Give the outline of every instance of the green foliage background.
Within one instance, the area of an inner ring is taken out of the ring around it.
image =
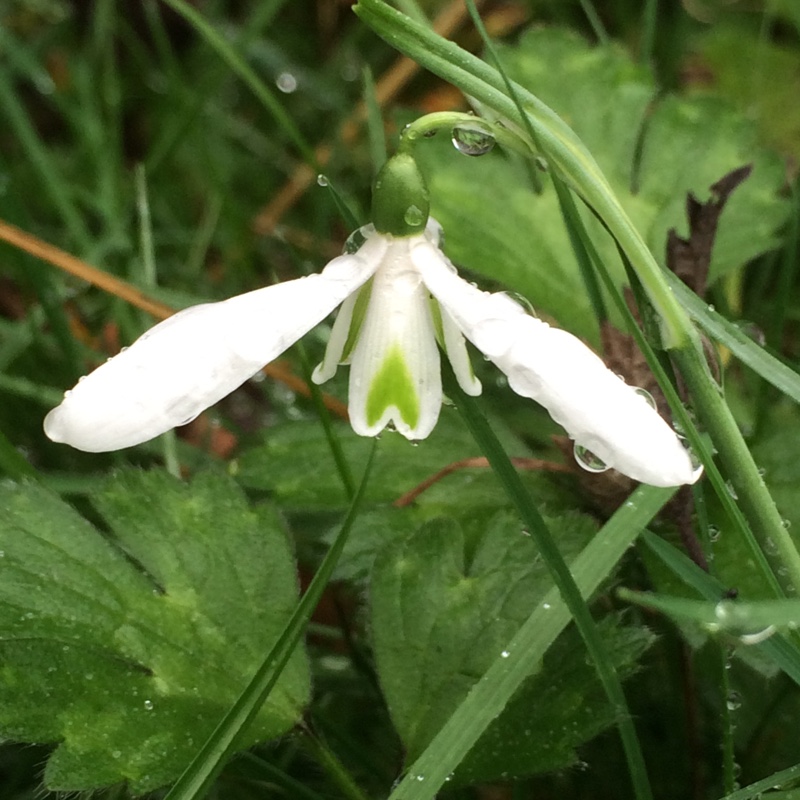
[[[14,800],[94,791],[98,797],[165,796],[284,632],[299,595],[335,539],[352,500],[340,459],[359,477],[370,445],[275,380],[252,381],[207,414],[204,430],[104,456],[78,453],[44,439],[40,421],[69,385],[151,324],[149,316],[8,244],[0,244],[0,775],[0,798]],[[194,7],[265,89],[259,97],[187,19],[161,1],[4,0],[0,10],[0,218],[127,281],[175,309],[315,271],[340,249],[354,218],[365,221],[383,133],[393,148],[402,125],[429,110],[468,106],[428,73],[416,77],[368,130],[346,144],[341,127],[369,91],[364,69],[379,77],[397,55],[340,3],[206,1]],[[400,508],[395,500],[453,462],[482,455],[455,407],[446,406],[433,436],[415,447],[388,431],[381,436],[363,502],[322,603],[270,695],[241,736],[209,795],[226,799],[424,796],[424,774],[416,796],[393,787],[498,660],[553,588],[547,565],[492,470],[472,460]],[[686,193],[707,201],[711,184],[746,162],[754,167],[723,213],[712,259],[708,303],[790,366],[797,361],[800,119],[800,19],[793,3],[520,2],[481,8],[502,38],[498,53],[507,73],[559,112],[587,145],[660,264],[671,227],[686,235]],[[693,528],[711,569],[702,573],[682,552],[674,505],[602,580],[590,607],[626,693],[655,798],[733,798],[797,796],[800,702],[796,608],[756,605],[773,598],[757,560],[719,500],[701,488],[694,497]],[[599,347],[599,330],[549,173],[539,173],[540,193],[519,156],[497,148],[480,158],[463,157],[441,132],[418,148],[449,257],[473,280],[525,296],[541,314]],[[520,685],[447,780],[441,794],[454,799],[634,797],[614,727],[618,722],[576,628],[570,625],[540,657],[520,668]],[[767,356],[750,342],[755,372],[720,352],[726,396],[793,538],[799,529],[798,408],[757,375]],[[619,489],[543,468],[519,473],[567,562],[602,538]],[[473,353],[488,421],[510,456],[562,463],[557,426],[535,405],[512,395],[495,369]],[[324,177],[300,195],[275,230],[264,236],[257,219],[311,149],[323,141],[331,147]],[[613,242],[587,209],[580,215],[618,287],[626,280]],[[320,359],[329,329],[325,323],[285,357],[299,376]],[[434,19],[444,1],[396,3],[411,15]],[[720,618],[718,600],[739,593],[737,624]],[[656,612],[639,595],[617,596],[619,586],[657,592]],[[325,389],[345,400],[346,368]],[[466,48],[479,49],[467,25],[455,35]],[[765,630],[763,613],[779,633],[748,645]]]

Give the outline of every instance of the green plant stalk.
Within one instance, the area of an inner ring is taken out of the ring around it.
[[[800,556],[731,413],[709,371],[703,354],[695,348],[683,348],[672,353],[691,394],[700,420],[712,437],[726,470],[731,485],[758,541],[780,584],[788,595],[797,595],[800,591]]]
[[[571,613],[561,598],[559,590],[553,587],[524,623],[506,648],[509,657],[499,656],[479,682],[475,684],[469,693],[391,794],[389,800],[431,800],[506,705],[522,683],[531,673],[558,636],[570,622]],[[641,485],[618,510],[570,565],[570,570],[582,596],[588,598],[608,576],[642,530],[671,498],[675,490]]]
[[[267,698],[304,634],[307,624],[325,589],[342,552],[353,524],[360,510],[375,454],[377,440],[373,440],[359,487],[340,530],[311,582],[294,610],[283,631],[249,684],[163,800],[198,800],[205,796],[229,756],[235,751],[237,739],[252,721]]]
[[[551,167],[558,170],[564,179],[600,216],[626,252],[661,319],[665,344],[669,347],[681,347],[696,339],[696,334],[685,313],[669,290],[662,271],[639,233],[625,212],[593,157],[576,135],[557,114],[522,86],[513,83],[515,93],[525,108],[525,114]],[[463,49],[403,15],[380,0],[360,0],[353,9],[360,18],[391,45],[493,110],[520,130],[526,127],[513,99],[508,97],[502,77],[496,70]]]

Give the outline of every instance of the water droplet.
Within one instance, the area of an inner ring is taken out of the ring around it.
[[[726,699],[726,706],[729,711],[733,711],[738,710],[741,706],[741,697],[739,693],[735,691],[730,691]]]
[[[788,530],[791,527],[792,523],[790,519],[786,518],[785,517],[782,521],[782,522],[784,529]]]
[[[550,610],[551,608],[551,604],[545,602],[544,604],[543,602],[542,608],[545,610]]]
[[[151,700],[147,699],[143,703],[145,710],[149,711],[153,709],[153,703]]]
[[[0,550],[0,558],[6,557],[5,556],[5,552],[2,550]]]
[[[121,757],[121,751],[117,750],[113,750],[111,754],[114,759],[117,759]]]
[[[292,73],[285,71],[279,74],[275,82],[278,89],[282,92],[288,94],[293,93],[298,88],[298,82],[296,77]]]
[[[424,138],[431,138],[435,137],[438,132],[436,128],[431,130],[425,131],[423,134]]]
[[[584,470],[594,473],[606,472],[609,468],[600,458],[587,448],[575,442],[573,453],[576,461]]]
[[[354,254],[361,248],[366,241],[370,231],[366,230],[367,225],[352,232],[345,242],[343,249],[343,253],[348,254]]]
[[[507,650],[505,650],[501,652],[501,657],[506,658],[507,658],[510,656],[510,652]]]
[[[652,408],[657,410],[657,405],[655,400],[650,392],[643,388],[639,387],[634,387],[634,392],[638,395],[642,397]]]
[[[738,495],[731,481],[726,481],[726,489],[728,493],[732,499],[736,500],[738,499]]]
[[[317,175],[316,181],[320,187],[329,187],[329,179],[323,174],[321,173]]]
[[[707,530],[708,534],[709,541],[713,542],[717,542],[719,540],[721,533],[720,529],[714,525],[709,525]]]
[[[453,145],[460,153],[470,156],[481,156],[491,151],[495,144],[495,139],[489,126],[476,120],[475,122],[461,123],[453,127],[451,139]]]
[[[499,293],[522,307],[528,315],[538,318],[537,314],[534,307],[528,298],[521,294],[509,291],[505,291]]]
[[[423,775],[417,775],[415,779],[419,782],[425,781],[423,780],[425,779]]]
[[[406,210],[404,216],[404,221],[411,226],[418,226],[424,223],[426,219],[425,212],[416,205],[411,205]]]

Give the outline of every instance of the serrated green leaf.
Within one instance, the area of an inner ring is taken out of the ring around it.
[[[117,475],[92,499],[112,532],[107,537],[54,494],[34,485],[0,485],[0,554],[0,735],[22,741],[59,743],[45,770],[45,785],[54,790],[81,790],[127,781],[135,794],[169,783],[179,774],[234,700],[282,629],[296,601],[297,588],[291,555],[278,519],[269,509],[251,510],[232,480],[208,473],[186,485],[164,473],[129,471]],[[308,669],[303,655],[297,652],[241,746],[277,737],[294,724],[308,697]]]
[[[452,520],[431,520],[411,536],[383,550],[376,559],[371,590],[375,653],[379,676],[394,722],[412,760],[421,753],[472,687],[500,654],[551,584],[533,541],[524,534],[515,515],[502,512],[481,528],[466,530]],[[577,654],[582,664],[559,685],[564,691],[553,693],[539,709],[531,705],[529,691],[542,693],[542,686],[554,678],[550,671],[529,681],[480,741],[457,773],[464,780],[492,780],[504,774],[526,774],[555,768],[574,762],[574,748],[612,721],[610,714],[576,719],[577,696],[596,695],[595,711],[606,703],[598,683],[585,679],[594,673],[582,648],[574,642],[564,647]],[[591,519],[575,513],[548,520],[568,557],[577,553],[596,529]],[[541,666],[530,664],[532,674]]]
[[[685,233],[686,192],[707,198],[710,186],[732,169],[753,162],[753,174],[731,198],[722,215],[711,266],[712,280],[744,265],[752,257],[777,245],[777,232],[788,213],[788,204],[777,195],[784,180],[780,159],[759,148],[754,126],[720,101],[710,97],[681,98],[670,95],[656,101],[653,80],[617,45],[591,48],[578,35],[555,29],[530,30],[517,45],[498,48],[508,73],[561,115],[590,149],[630,217],[657,258],[663,262],[667,232],[672,226]],[[513,159],[494,152],[477,159],[459,159],[434,141],[417,150],[431,184],[432,212],[447,231],[446,249],[457,263],[521,292],[540,310],[552,315],[584,336],[597,336],[591,311],[552,187],[547,184],[541,195],[534,195],[525,173]],[[589,214],[585,220],[607,265],[619,265],[615,246]]]

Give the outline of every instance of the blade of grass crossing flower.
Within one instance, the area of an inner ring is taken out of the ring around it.
[[[365,65],[362,71],[362,76],[364,88],[364,99],[366,110],[366,119],[369,149],[372,165],[372,173],[374,178],[387,159],[387,150],[382,115],[376,92],[372,71]]]
[[[238,700],[222,720],[188,767],[163,800],[199,800],[207,793],[226,760],[234,751],[237,738],[255,716],[277,681],[282,670],[302,638],[311,615],[316,607],[339,559],[353,524],[357,518],[368,481],[378,440],[374,440],[370,450],[359,487],[340,530],[311,582],[296,607],[283,632]]]
[[[299,129],[273,93],[236,51],[203,16],[183,0],[163,0],[175,11],[190,23],[227,64],[251,90],[287,136],[307,163],[317,168],[317,164],[313,149],[306,141]]]
[[[428,69],[488,106],[518,126],[525,128],[524,118],[528,119],[546,153],[551,169],[558,169],[567,183],[574,188],[602,218],[621,244],[637,271],[661,319],[667,347],[680,347],[697,337],[687,317],[668,289],[661,270],[635,227],[623,209],[599,167],[587,149],[561,118],[524,87],[514,84],[514,89],[526,112],[521,116],[516,104],[507,94],[502,76],[483,61],[406,17],[379,0],[359,0],[354,10],[364,22],[389,43]]]
[[[535,542],[568,609],[583,639],[607,696],[613,708],[629,768],[630,777],[636,796],[640,800],[651,798],[652,794],[641,749],[618,674],[608,654],[583,596],[550,533],[545,522],[524,486],[516,470],[480,409],[477,402],[458,389],[454,381],[449,381],[456,390],[452,394],[472,435],[489,462],[491,467]]]
[[[505,649],[506,656],[499,656],[482,678],[473,688],[391,794],[389,800],[431,800],[529,675],[559,635],[570,622],[571,614],[558,588],[553,587],[526,621]],[[674,490],[641,485],[618,510],[570,565],[570,570],[582,596],[588,598],[607,577],[643,529],[674,494]]]

